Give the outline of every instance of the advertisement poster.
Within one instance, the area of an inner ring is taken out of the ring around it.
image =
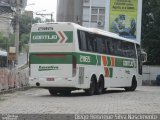
[[[138,0],[110,0],[110,10],[109,27],[109,31],[120,35],[121,36],[126,38],[135,39],[137,38],[137,18],[138,4]]]

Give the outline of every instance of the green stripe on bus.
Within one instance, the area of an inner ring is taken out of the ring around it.
[[[100,55],[88,54],[82,53],[78,53],[74,52],[76,53],[68,52],[70,53],[61,52],[59,53],[30,53],[30,63],[33,64],[71,64],[72,62],[72,55],[74,55],[75,56],[77,60],[77,64],[86,65],[96,65],[100,66],[101,65],[103,66],[103,63],[101,62],[102,57]],[[104,66],[105,67],[115,67],[132,68],[137,67],[136,65],[136,61],[131,59],[123,58],[115,58],[115,66],[112,66],[111,56],[110,58],[110,56],[106,56],[107,60],[107,66]]]
[[[96,65],[101,65],[101,56],[99,55],[97,56],[98,64]]]
[[[113,68],[109,68],[109,77],[113,77]]]
[[[38,54],[40,55],[37,54],[35,55],[30,55],[30,63],[33,64],[71,64],[72,62],[72,55],[54,55],[50,54],[52,55],[46,54]]]
[[[119,67],[132,68],[136,67],[134,60],[127,59],[121,58],[116,58],[116,65],[114,66]]]
[[[111,66],[111,57],[107,57],[107,66]]]
[[[78,64],[91,65],[97,65],[97,59],[96,55],[88,54],[79,53],[77,54],[76,52],[77,62]]]
[[[68,38],[66,42],[67,43],[72,43],[73,41],[73,32],[69,31],[64,31],[65,34]]]

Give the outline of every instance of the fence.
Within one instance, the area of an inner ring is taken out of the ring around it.
[[[4,91],[8,91],[9,90],[21,88],[27,87],[29,86],[28,75],[29,77],[28,73],[28,69],[27,68],[19,71],[17,70],[10,70],[6,68],[0,68],[0,92]]]

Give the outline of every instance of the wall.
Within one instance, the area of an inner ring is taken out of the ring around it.
[[[84,0],[83,3],[83,14],[82,19],[83,23],[82,21],[82,26],[96,28],[104,29],[105,28],[106,20],[105,22],[106,18],[105,19],[103,22],[104,22],[104,25],[101,27],[97,26],[97,22],[99,21],[95,22],[95,21],[90,22],[91,18],[90,19],[91,12],[90,7],[94,8],[92,7],[99,8],[104,8],[105,10],[105,17],[108,15],[106,14],[108,10],[106,9],[107,1],[109,0]]]
[[[160,75],[160,66],[150,66],[144,65],[143,68],[143,84],[148,84],[153,85],[151,84],[156,84],[155,81],[156,83],[156,79],[157,75]]]
[[[6,68],[0,68],[0,92],[6,91],[14,89],[17,89],[27,87],[29,86],[29,82],[28,80],[29,74],[28,69],[20,70],[21,71],[15,70],[10,70]]]
[[[57,13],[57,22],[72,22],[77,23],[81,25],[82,23],[82,6],[83,0],[58,0]]]

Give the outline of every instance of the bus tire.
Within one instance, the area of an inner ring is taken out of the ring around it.
[[[96,86],[96,94],[100,94],[104,93],[104,78],[105,77],[101,76],[100,75],[99,80]]]
[[[131,87],[125,87],[125,90],[128,91],[135,91],[137,87],[137,81],[135,77],[132,78],[132,83]]]
[[[96,89],[96,79],[93,75],[90,81],[90,88],[85,90],[85,93],[90,96],[94,94]]]
[[[57,95],[57,91],[56,91],[52,89],[48,89],[50,94],[50,95],[54,96]]]

